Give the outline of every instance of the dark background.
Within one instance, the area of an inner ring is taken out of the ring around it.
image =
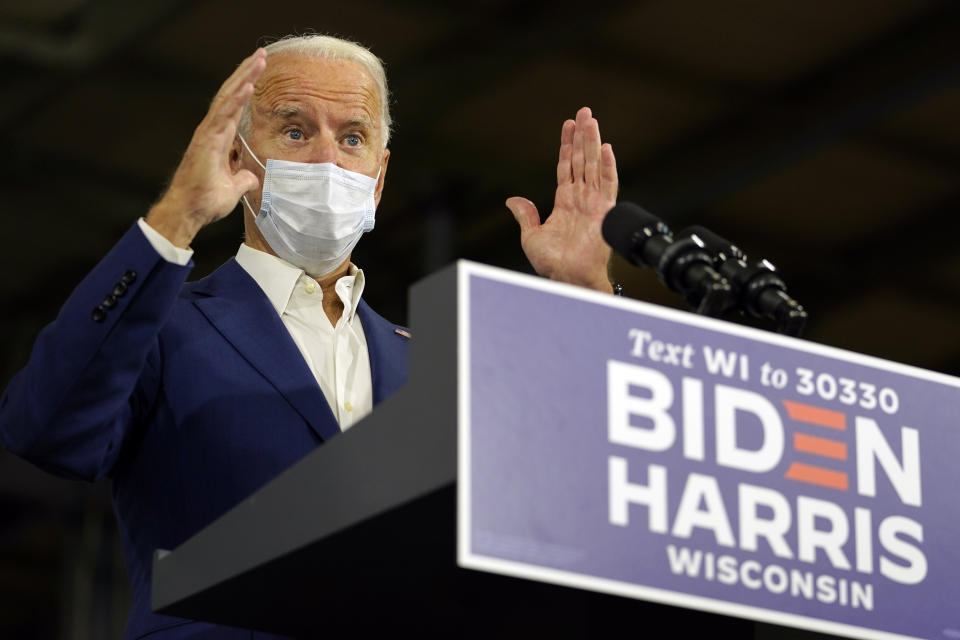
[[[581,3],[478,1],[467,11],[441,0],[309,2],[139,0],[1,0],[0,9],[0,212],[4,221],[0,257],[0,384],[25,363],[33,339],[80,279],[161,192],[217,86],[262,39],[313,30],[356,39],[386,60],[396,124],[389,173],[375,228],[353,255],[368,277],[365,297],[386,317],[405,322],[407,285],[459,257],[529,272],[505,198],[520,194],[535,201],[544,215],[551,209],[560,124],[581,106],[591,105],[618,157],[622,199],[639,202],[676,228],[702,223],[779,266],[793,294],[810,311],[807,339],[952,374],[960,374],[960,256],[954,249],[960,193],[960,3],[915,0],[663,0]],[[118,638],[125,617],[126,585],[105,486],[91,487],[50,477],[0,452],[0,638]],[[237,214],[203,231],[194,244],[198,278],[233,254],[242,238]],[[630,296],[672,306],[683,305],[651,275],[617,262],[613,272]]]

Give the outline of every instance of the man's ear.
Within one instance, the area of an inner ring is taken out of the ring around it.
[[[377,183],[375,191],[375,200],[376,206],[379,206],[390,156],[390,150],[385,148],[380,167],[378,183]]]

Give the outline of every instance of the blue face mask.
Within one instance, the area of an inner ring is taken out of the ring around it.
[[[331,163],[302,163],[270,159],[263,165],[242,137],[238,137],[254,159],[265,171],[260,211],[255,213],[244,195],[243,201],[254,216],[256,225],[273,251],[281,258],[302,269],[310,276],[319,277],[329,274],[346,261],[362,235],[374,228],[375,196],[379,175],[375,178],[343,169]]]

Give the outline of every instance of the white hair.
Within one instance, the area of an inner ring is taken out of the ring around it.
[[[389,108],[389,95],[383,62],[368,49],[357,43],[337,37],[317,34],[310,34],[299,36],[286,36],[266,46],[268,56],[283,53],[291,53],[307,57],[314,57],[355,62],[363,67],[370,75],[376,86],[380,102],[380,119],[383,132],[383,145],[386,147],[391,131],[392,120]],[[246,103],[238,125],[238,130],[241,135],[248,136],[252,128],[251,102]]]

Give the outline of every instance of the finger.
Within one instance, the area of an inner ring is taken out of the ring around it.
[[[536,207],[532,202],[525,198],[519,197],[512,197],[507,199],[505,203],[519,225],[521,230],[521,235],[524,235],[539,228],[540,224],[540,218]]]
[[[235,127],[241,116],[244,106],[248,103],[254,92],[254,84],[256,79],[266,66],[265,57],[257,57],[244,62],[251,65],[245,74],[238,78],[231,77],[214,98],[206,115],[199,125],[201,129],[218,133],[222,133],[227,129],[232,129],[228,136],[232,138]]]
[[[266,63],[266,52],[263,48],[259,48],[252,54],[245,59],[223,83],[214,98],[213,104],[218,104],[231,96],[242,86],[249,82],[254,84],[265,67]]]
[[[244,108],[254,93],[256,81],[266,66],[266,53],[264,49],[259,49],[243,61],[236,71],[224,83],[211,104],[209,111],[200,125],[201,130],[214,133],[222,136],[220,148],[231,144]]]
[[[239,88],[235,93],[222,103],[217,112],[211,114],[209,126],[216,131],[224,131],[233,127],[233,131],[227,131],[229,138],[232,138],[237,124],[243,112],[244,107],[252,96],[254,91],[254,85],[251,83],[246,83]]]
[[[561,141],[557,171],[557,185],[568,184],[572,182],[572,170],[571,165],[574,133],[575,129],[575,122],[568,119],[563,123],[561,133]]]
[[[598,122],[595,118],[591,117],[585,123],[583,135],[584,143],[584,179],[587,184],[596,188],[600,187],[600,179],[598,166],[600,161],[601,147],[601,141]]]
[[[600,171],[600,186],[601,192],[605,199],[615,201],[618,193],[618,175],[615,158],[612,147],[609,143],[604,143],[601,148]]]
[[[585,128],[588,120],[591,116],[589,108],[583,107],[577,112],[576,119],[576,128],[574,134],[572,157],[572,176],[575,183],[583,180],[584,162],[584,138]]]
[[[219,111],[208,113],[195,130],[191,143],[219,154],[226,154],[233,144],[240,119],[245,105],[253,93],[253,85],[248,83],[242,87],[240,92],[236,94],[230,102],[222,105]]]
[[[236,103],[239,99],[239,108],[243,106],[252,94],[254,85],[266,66],[266,58],[265,53],[261,55],[255,54],[243,62],[234,74],[224,83],[212,102],[208,113],[220,115],[221,110],[225,108],[231,111],[237,107]]]

